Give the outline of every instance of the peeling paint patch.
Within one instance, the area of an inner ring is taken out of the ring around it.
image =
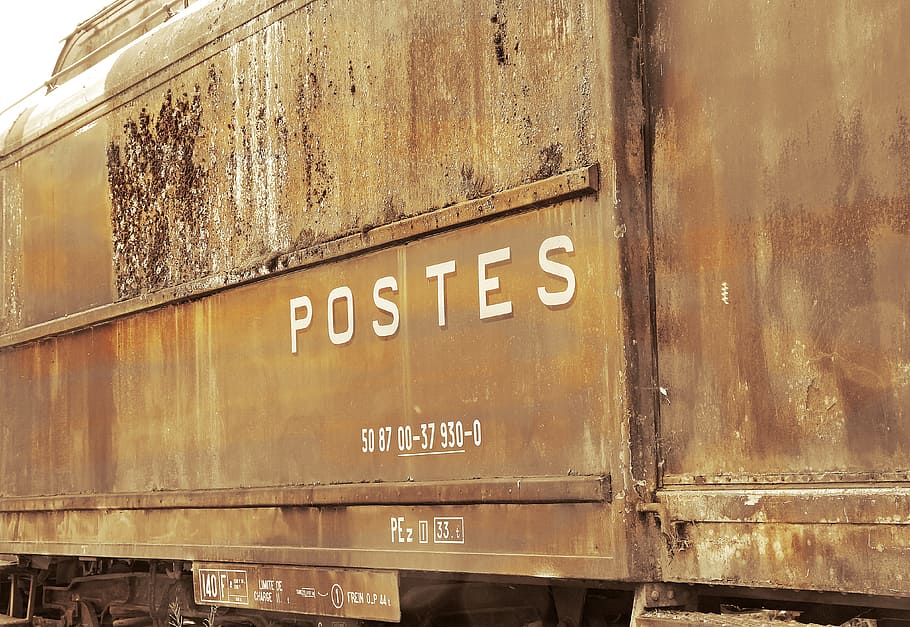
[[[560,172],[563,160],[563,148],[562,144],[557,142],[549,145],[540,151],[539,155],[540,161],[540,166],[533,178],[537,179],[547,178]]]
[[[164,95],[157,114],[142,108],[137,117],[128,119],[121,135],[109,144],[107,152],[108,179],[112,205],[113,261],[118,299],[125,299],[202,276],[209,270],[208,255],[206,169],[194,162],[196,140],[201,133],[202,107],[198,84],[193,95],[185,93],[175,98],[170,88]]]
[[[491,22],[494,27],[493,42],[495,55],[498,65],[502,66],[508,64],[509,57],[506,51],[506,44],[507,38],[506,27],[507,23],[503,9],[503,0],[497,0],[496,5],[496,12],[491,18]]]
[[[296,111],[299,123],[303,162],[302,166],[303,186],[306,196],[306,204],[309,209],[323,208],[332,189],[333,178],[328,166],[328,159],[314,119],[323,102],[323,91],[318,77],[320,57],[325,51],[313,50],[306,55],[306,71],[298,76],[296,88]],[[352,96],[354,93],[353,72],[351,68]]]
[[[20,293],[22,223],[22,208],[23,198],[20,173],[20,166],[18,162],[3,171],[0,175],[0,232],[0,333],[19,328],[21,324],[22,307]]]

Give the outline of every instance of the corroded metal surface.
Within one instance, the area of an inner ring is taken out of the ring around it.
[[[906,603],[908,588],[904,567],[907,552],[910,548],[910,534],[905,526],[874,524],[699,523],[687,526],[685,534],[686,550],[677,551],[665,575],[667,579],[710,583],[716,585],[734,584],[749,587],[776,587],[794,590],[825,590],[900,598]]]
[[[12,247],[11,243],[21,241],[22,223],[22,196],[21,169],[19,163],[0,170],[0,331],[4,332],[20,327],[22,315],[21,306],[22,299],[19,291],[22,278],[22,261],[18,246]]]
[[[228,287],[281,271],[301,268],[364,251],[404,242],[419,235],[452,228],[507,213],[525,210],[590,194],[599,190],[600,183],[599,166],[593,165],[475,199],[462,202],[320,244],[274,256],[249,266],[234,269],[128,300],[101,306],[0,335],[0,349],[46,337],[70,332],[167,304],[173,301],[216,292]],[[12,268],[11,290],[16,289],[15,272]],[[10,221],[10,229],[16,228],[14,213]],[[17,260],[11,256],[11,264]]]
[[[107,170],[112,209],[113,266],[116,270],[116,290],[121,299],[191,280],[180,270],[188,265],[200,268],[199,275],[211,271],[207,264],[206,229],[210,201],[207,187],[208,169],[197,163],[199,156],[195,154],[197,138],[201,130],[202,105],[198,88],[190,95],[175,96],[168,89],[156,114],[142,110],[137,119],[124,123],[122,143],[110,142],[107,151]],[[169,261],[180,259],[179,266]]]
[[[652,100],[657,308],[661,382],[670,395],[661,412],[664,466],[668,481],[679,476],[695,482],[724,475],[743,481],[766,474],[906,471],[910,466],[908,408],[910,404],[910,347],[907,330],[910,295],[910,210],[908,130],[905,108],[910,82],[900,69],[910,60],[906,49],[892,45],[910,25],[910,12],[904,3],[804,3],[796,7],[759,4],[694,6],[658,2],[649,4]]]
[[[455,6],[403,1],[394,12],[374,2],[261,2],[197,3],[159,31],[81,74],[82,91],[67,82],[39,102],[28,101],[0,134],[4,222],[3,347],[0,351],[3,429],[1,545],[14,552],[329,565],[626,580],[654,575],[646,523],[634,507],[655,488],[649,301],[641,128],[643,113],[636,55],[638,14],[633,4],[469,2]],[[91,177],[49,179],[79,166]]]
[[[615,533],[621,513],[603,500],[579,503],[568,489],[541,499],[552,505],[525,504],[510,495],[487,499],[472,477],[549,476],[555,488],[563,476],[622,472],[610,461],[622,435],[608,407],[617,396],[603,375],[611,369],[608,330],[620,325],[613,303],[617,282],[602,270],[611,265],[598,200],[588,196],[287,274],[0,353],[0,373],[5,381],[20,379],[4,399],[4,413],[22,426],[4,435],[3,488],[8,496],[95,493],[87,502],[118,509],[53,510],[56,501],[1,517],[17,530],[9,550],[30,551],[37,539],[55,553],[91,545],[93,553],[114,555],[128,543],[134,557],[185,557],[331,563],[334,558],[359,567],[413,567],[416,561],[395,555],[401,550],[428,552],[439,570],[477,569],[585,577],[595,568],[616,578],[629,577]],[[364,481],[414,483],[397,497],[393,486],[379,486],[353,508],[341,508],[361,491],[360,487],[313,490],[323,508],[305,508],[295,490],[270,490],[271,501],[285,510],[289,526],[282,530],[268,501],[234,502],[230,488],[356,483]],[[396,277],[398,286],[381,294],[396,306],[394,316],[376,306],[375,287],[380,277]],[[145,492],[164,502],[160,506],[126,509],[131,494]],[[437,519],[451,529],[452,538],[427,536]],[[447,481],[455,498],[436,498],[436,481]],[[413,491],[422,489],[427,506],[407,505]],[[351,291],[333,303],[327,297],[342,285]],[[513,534],[491,533],[501,522],[511,526]],[[25,421],[26,416],[55,415],[54,421]],[[552,556],[536,564],[542,542]],[[31,472],[52,462],[57,474]],[[454,260],[452,272],[428,271]],[[390,519],[405,533],[390,535]],[[309,538],[305,547],[294,548],[298,537]],[[400,505],[365,506],[371,500]],[[204,491],[194,497],[174,490]],[[376,329],[398,326],[384,336]],[[515,505],[481,505],[492,500]]]
[[[910,525],[910,488],[903,486],[897,487],[886,484],[882,486],[833,486],[806,488],[787,486],[766,487],[762,489],[729,489],[725,488],[681,490],[666,490],[661,499],[680,521],[764,523],[840,524],[904,526]]]
[[[671,544],[663,575],[670,580],[910,595],[901,564],[910,541],[906,525],[906,483],[910,466],[908,305],[910,301],[910,204],[907,105],[910,83],[903,69],[910,60],[907,49],[897,44],[910,27],[910,7],[901,2],[734,3],[658,2],[646,3],[652,156],[656,308],[660,385],[665,392],[660,414],[663,520]]]
[[[4,446],[19,453],[2,461],[7,496],[92,492],[126,492],[366,481],[608,473],[616,426],[608,410],[616,382],[603,375],[612,367],[608,329],[621,329],[615,302],[616,279],[602,270],[616,265],[602,235],[607,228],[595,200],[588,198],[513,216],[232,289],[181,305],[162,308],[0,354],[2,379],[17,382],[4,398],[4,414],[24,424],[29,416],[55,416],[5,435]],[[50,458],[70,482],[64,487],[60,476],[30,471]],[[90,466],[72,446],[71,440],[86,443]],[[501,454],[521,442],[520,458]]]
[[[778,616],[772,611],[763,612],[759,611],[746,614],[733,614],[729,613],[719,614],[666,610],[648,611],[637,617],[635,624],[639,627],[750,627],[765,627],[770,624],[776,627],[822,627],[817,623],[807,623],[798,621],[786,612],[779,612],[783,616]]]
[[[589,121],[597,113],[591,90],[598,56],[595,11],[590,5],[510,8],[505,2],[488,8],[462,6],[452,11],[417,2],[390,13],[370,1],[337,9],[332,3],[279,3],[271,10],[264,2],[195,6],[174,18],[173,27],[122,51],[87,74],[87,93],[97,92],[102,111],[111,103],[124,102],[97,121],[83,116],[81,124],[107,127],[110,189],[93,193],[89,221],[112,229],[115,287],[108,300],[121,300],[220,272],[251,266],[296,249],[592,163],[611,130],[598,131]],[[18,140],[54,130],[48,123],[71,114],[74,104],[63,85],[48,98],[60,100],[55,109],[43,104],[23,113],[5,138],[6,151],[16,151]],[[439,58],[458,59],[467,41],[487,41],[488,47],[476,47],[473,78],[442,72]],[[71,133],[58,139],[53,167],[66,170],[82,158]],[[27,325],[81,310],[83,301],[64,301],[63,311],[40,312],[22,322]],[[243,24],[247,26],[226,32],[205,48],[209,24]],[[183,52],[195,61],[166,83],[154,81],[181,64],[171,62]],[[51,178],[50,166],[37,163],[28,167],[35,177]],[[512,52],[502,60],[495,50],[507,40]],[[42,253],[23,244],[20,254],[27,259]],[[28,282],[19,297],[27,302],[32,291]],[[433,22],[457,25],[447,30],[429,27]],[[348,14],[360,24],[355,37]],[[122,90],[131,92],[127,98],[111,98]],[[45,274],[60,270],[52,262]],[[152,78],[130,87],[151,73]]]
[[[910,27],[910,8],[900,3],[508,2],[426,3],[232,1],[196,3],[168,24],[49,93],[0,116],[0,551],[14,553],[332,566],[622,581],[666,581],[910,596],[907,578],[910,373],[907,325],[910,306],[910,156],[908,52],[897,43]]]
[[[258,508],[59,511],[33,512],[0,516],[2,546],[22,554],[128,556],[138,559],[189,560],[346,567],[544,577],[616,580],[632,578],[621,550],[623,530],[600,504],[578,503],[570,504],[524,504],[316,507],[266,507]]]
[[[271,487],[263,488],[233,488],[128,493],[72,495],[49,497],[0,497],[0,512],[16,512],[70,510],[110,510],[200,508],[210,509],[236,507],[308,506],[404,504],[408,505],[510,503],[605,503],[611,500],[610,476],[577,476],[551,477],[504,478],[421,482],[417,481]]]

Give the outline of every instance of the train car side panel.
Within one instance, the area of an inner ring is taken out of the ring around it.
[[[910,13],[903,3],[806,3],[788,7],[760,3],[696,5],[648,3],[657,309],[660,380],[668,395],[660,416],[662,479],[671,519],[692,521],[677,547],[691,546],[666,565],[673,577],[715,582],[908,594],[907,584],[881,568],[877,550],[903,551],[910,541],[904,519],[878,506],[906,498],[910,468],[907,413],[910,399],[908,324],[910,241],[907,133],[907,50],[895,44],[910,25]]]
[[[653,385],[644,197],[636,5],[590,3],[550,6],[475,2],[454,9],[409,1],[393,13],[374,3],[278,3],[249,15],[250,4],[195,6],[104,65],[110,99],[81,114],[62,92],[58,113],[67,123],[42,135],[36,128],[49,103],[32,110],[4,166],[10,172],[15,157],[35,165],[34,182],[54,164],[74,161],[90,139],[93,165],[103,158],[107,193],[91,178],[74,198],[86,199],[85,227],[110,238],[85,254],[110,257],[89,279],[112,289],[108,304],[82,292],[63,292],[52,308],[42,292],[19,290],[17,306],[30,313],[4,336],[0,372],[10,386],[4,398],[3,466],[2,551],[163,559],[337,565],[571,578],[598,576],[618,580],[655,576],[647,544],[656,530],[634,507],[653,490]],[[26,245],[17,256],[41,286],[77,273],[71,259],[42,259]],[[226,23],[250,20],[206,43],[200,33],[220,11]],[[28,193],[22,211],[51,220]],[[180,51],[171,65],[162,65],[158,48]],[[35,187],[40,195],[81,179]]]

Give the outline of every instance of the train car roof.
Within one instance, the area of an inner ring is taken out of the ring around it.
[[[80,23],[66,39],[51,77],[37,89],[0,113],[0,167],[5,159],[31,142],[66,124],[85,111],[104,102],[144,78],[149,77],[176,60],[176,56],[190,48],[194,49],[212,35],[205,17],[187,24],[184,19],[212,3],[208,0],[116,0],[94,16]],[[154,47],[154,30],[184,22],[164,44]],[[141,41],[146,43],[138,47],[133,45]]]

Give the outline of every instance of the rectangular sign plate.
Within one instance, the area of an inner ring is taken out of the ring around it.
[[[194,563],[193,571],[195,599],[199,604],[248,608],[258,610],[285,612],[312,615],[398,622],[401,617],[398,576],[397,572],[386,571],[348,570],[279,566]]]

